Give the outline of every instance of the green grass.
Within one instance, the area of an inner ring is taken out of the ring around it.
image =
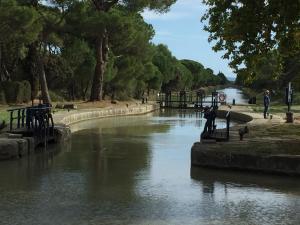
[[[249,97],[247,98],[253,97],[255,96],[257,100],[257,104],[263,104],[263,99],[264,93],[262,89],[262,91],[258,91],[248,88],[243,87],[242,90],[245,96]],[[283,91],[274,91],[276,92],[271,92],[270,98],[271,96],[271,101],[272,105],[283,105],[285,100],[285,92]],[[293,104],[296,105],[300,105],[300,92],[294,92],[293,97]]]
[[[9,113],[4,109],[0,109],[0,123],[2,123],[3,119],[7,124],[9,121],[9,117],[10,119]]]
[[[283,113],[287,112],[288,108],[286,105],[276,103],[272,103],[269,108],[269,113],[274,114],[279,113]],[[252,106],[253,111],[255,112],[262,113],[264,111],[264,107],[261,105],[254,105],[256,106]],[[291,107],[291,111],[295,113],[300,113],[300,105],[295,105]]]
[[[250,132],[245,137],[243,142],[238,141],[234,141],[226,143],[218,143],[221,145],[221,149],[218,145],[210,147],[213,149],[218,147],[218,151],[222,151],[236,153],[243,153],[253,155],[276,155],[281,154],[296,155],[300,155],[300,151],[299,147],[300,143],[300,125],[294,124],[284,124],[272,125],[268,125],[259,125],[250,127]]]
[[[299,125],[289,124],[284,124],[280,125],[267,128],[265,134],[268,134],[269,136],[276,137],[289,136],[293,135],[298,136],[300,137],[300,127]],[[262,133],[261,135],[263,135]]]

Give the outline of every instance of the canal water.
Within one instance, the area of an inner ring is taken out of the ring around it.
[[[199,136],[204,124],[201,114],[194,111],[163,110],[149,115],[112,118],[83,122],[72,126],[73,134],[70,142],[58,147],[49,153],[43,153],[16,161],[5,161],[0,163],[0,225],[81,225],[104,224],[162,225],[185,224],[190,225],[213,224],[248,225],[300,224],[300,178],[264,175],[255,173],[237,172],[190,167],[190,150],[193,143],[199,140]],[[226,123],[222,120],[217,120],[218,127],[224,127]]]
[[[231,87],[233,88],[227,88],[222,90],[218,90],[224,92],[226,95],[226,102],[230,104],[232,104],[234,99],[236,104],[247,104],[248,102],[248,100],[240,89],[235,88]]]

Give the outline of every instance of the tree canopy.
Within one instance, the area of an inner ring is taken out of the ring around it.
[[[300,1],[290,0],[268,0],[264,1],[242,0],[230,0],[226,1],[220,0],[202,0],[209,7],[202,19],[202,21],[208,22],[204,29],[210,33],[209,39],[214,45],[213,49],[216,51],[225,51],[223,57],[230,60],[230,66],[234,68],[239,77],[238,80],[248,82],[252,79],[253,81],[258,80],[264,76],[266,80],[271,78],[276,80],[278,85],[284,85],[299,75],[300,61]],[[260,67],[266,60],[270,60],[267,64],[274,68],[265,69]],[[277,61],[277,65],[271,64]],[[280,79],[278,79],[278,73],[280,73]],[[267,74],[269,71],[273,75]]]
[[[46,102],[64,99],[71,100],[81,99],[100,100],[108,97],[112,99],[119,99],[138,98],[153,91],[198,89],[203,86],[221,84],[223,80],[209,69],[197,62],[188,60],[179,60],[174,57],[166,45],[154,45],[151,41],[154,35],[154,31],[151,25],[146,23],[141,15],[142,9],[149,8],[163,14],[176,0],[149,1],[145,0],[119,1],[108,0],[82,1],[55,0],[47,1],[7,0],[0,2],[0,96],[6,95],[6,102],[21,102],[40,97]],[[8,98],[16,89],[20,90],[14,98]]]

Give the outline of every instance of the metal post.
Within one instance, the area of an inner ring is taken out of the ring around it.
[[[22,109],[22,127],[24,127],[24,126],[25,122],[24,124],[25,120],[25,109]]]
[[[14,120],[13,115],[13,111],[11,111],[10,114],[10,131],[12,131],[13,127],[13,118]]]
[[[20,111],[22,110],[18,109],[17,120],[17,128],[20,128],[21,112]]]
[[[230,117],[230,112],[227,112],[226,117],[226,128],[227,132],[226,135],[226,139],[229,140],[230,134],[229,136],[230,128],[230,119],[231,115]]]
[[[200,96],[201,100],[201,104],[200,102],[201,108],[203,108],[203,104],[204,94],[201,94]]]

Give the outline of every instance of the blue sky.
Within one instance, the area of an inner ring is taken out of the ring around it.
[[[203,30],[203,25],[200,20],[206,9],[206,5],[202,4],[202,0],[177,0],[177,2],[173,5],[168,13],[162,14],[158,14],[152,11],[144,11],[143,16],[146,22],[152,24],[155,30],[156,34],[153,40],[155,44],[161,43],[167,45],[173,54],[175,56],[179,59],[189,59],[197,61],[201,63],[206,67],[213,69],[215,73],[222,72],[228,77],[236,77],[228,65],[228,61],[221,58],[222,54],[221,52],[216,53],[212,49],[212,44],[208,43],[208,33]]]

